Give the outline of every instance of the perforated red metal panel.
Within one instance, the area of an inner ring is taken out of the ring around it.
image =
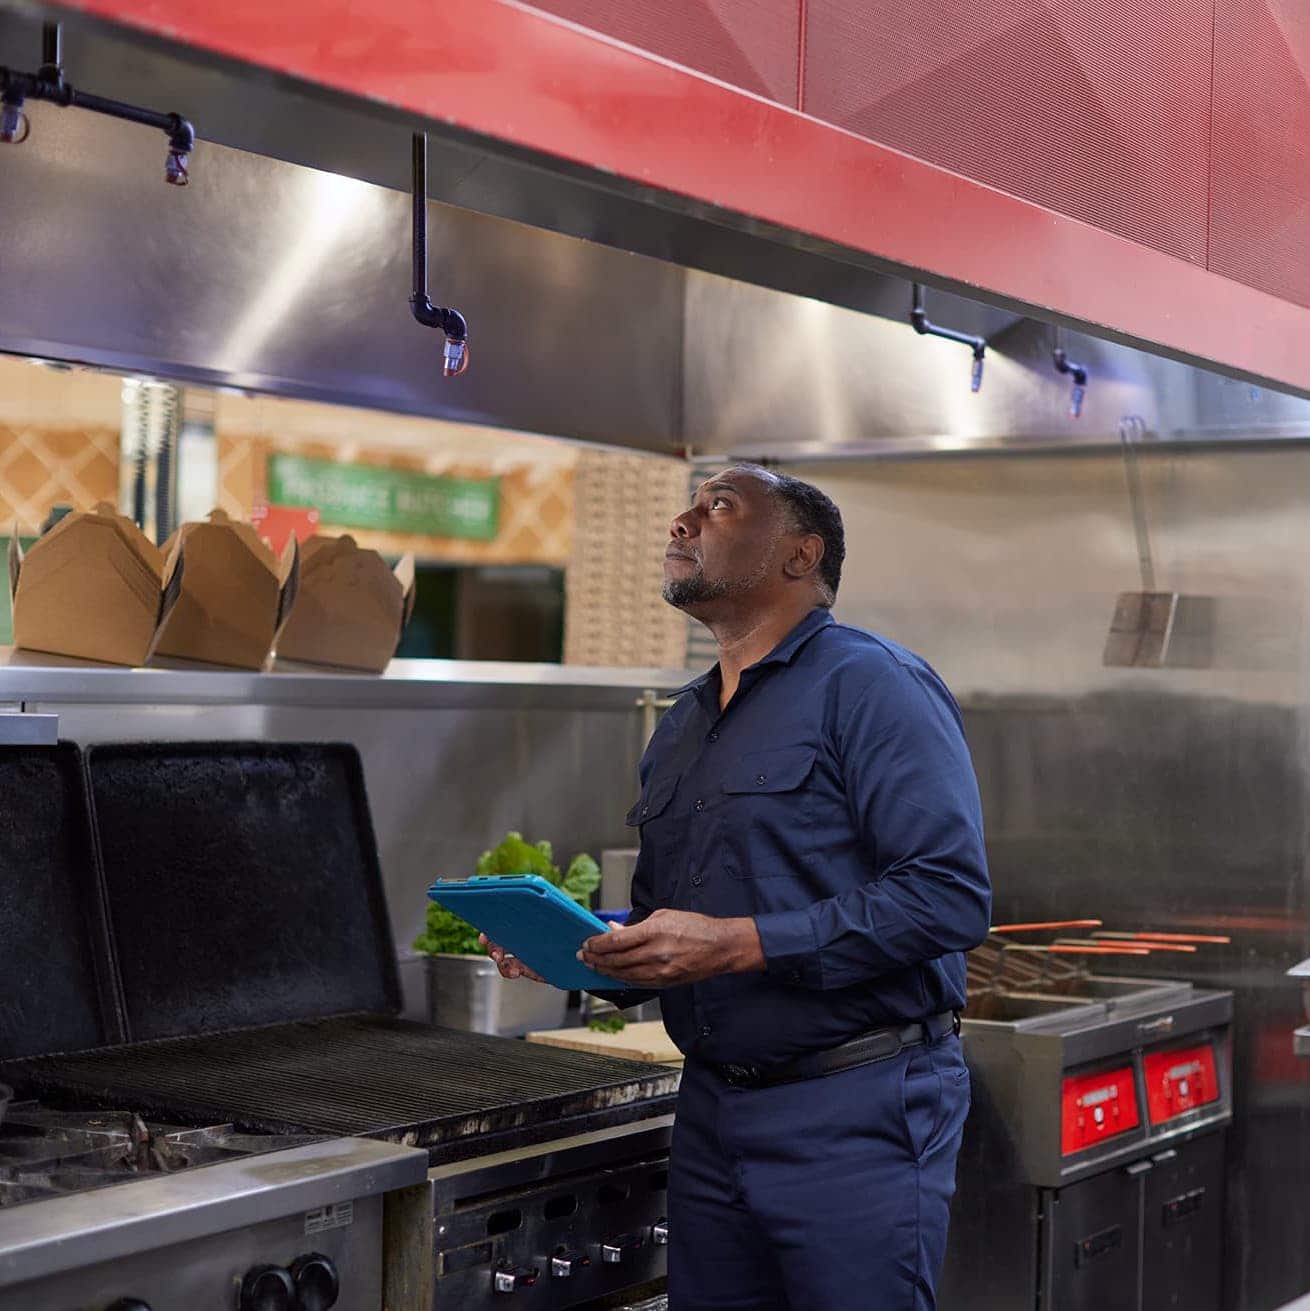
[[[791,106],[796,107],[799,66],[801,0],[619,0],[533,0],[533,6],[656,54],[700,72]]]
[[[1205,261],[1212,0],[917,0],[809,0],[803,107],[809,114],[1100,227],[1200,264]]]
[[[1310,9],[1303,0],[1218,0],[1215,29],[1213,150],[1210,267],[1220,273],[1283,298],[1310,306]]]

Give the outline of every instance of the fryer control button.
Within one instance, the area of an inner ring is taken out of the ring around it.
[[[152,1311],[149,1304],[139,1299],[129,1297],[119,1299],[109,1306],[105,1311]]]
[[[291,1267],[291,1274],[296,1290],[298,1311],[328,1311],[337,1303],[340,1290],[339,1275],[334,1263],[330,1258],[320,1253],[306,1253],[296,1258]]]
[[[669,1241],[669,1228],[667,1219],[659,1219],[652,1228],[651,1233],[652,1241],[655,1246],[667,1246]]]
[[[239,1303],[240,1311],[293,1311],[297,1304],[296,1289],[290,1273],[286,1269],[270,1265],[253,1266],[242,1279]]]
[[[516,1267],[505,1265],[495,1269],[493,1276],[493,1288],[495,1293],[509,1294],[521,1288],[531,1287],[537,1283],[539,1271],[534,1267]]]
[[[640,1250],[644,1245],[644,1241],[641,1235],[635,1234],[627,1234],[605,1240],[602,1244],[601,1250],[603,1262],[609,1264],[618,1264],[625,1260],[627,1256]]]
[[[564,1249],[557,1252],[551,1257],[550,1272],[552,1278],[569,1278],[580,1269],[590,1265],[590,1258],[582,1251]]]

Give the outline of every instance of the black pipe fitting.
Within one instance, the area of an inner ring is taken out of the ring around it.
[[[1075,418],[1080,417],[1089,377],[1086,367],[1070,359],[1062,345],[1057,345],[1053,350],[1052,355],[1054,366],[1058,372],[1071,378],[1072,384],[1070,415]]]
[[[928,319],[924,304],[924,286],[914,282],[910,320],[911,325],[919,335],[931,335],[968,346],[974,355],[971,373],[971,391],[978,392],[981,386],[987,345],[985,338],[934,324]]]
[[[421,325],[440,330],[445,336],[443,355],[443,377],[452,377],[464,372],[468,363],[468,325],[463,315],[454,308],[434,305],[427,291],[427,137],[425,133],[415,133],[413,137],[412,158],[412,291],[410,302],[414,317]]]
[[[0,143],[19,143],[28,136],[27,119],[21,108],[26,100],[44,101],[64,108],[77,108],[160,130],[167,136],[169,146],[165,168],[165,180],[174,185],[187,185],[189,158],[195,143],[195,130],[190,122],[176,113],[162,113],[77,90],[65,79],[62,68],[62,37],[59,23],[46,23],[43,28],[43,63],[35,74],[0,67]]]

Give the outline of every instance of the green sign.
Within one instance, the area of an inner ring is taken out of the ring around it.
[[[271,454],[268,460],[267,493],[270,504],[317,508],[324,523],[443,537],[482,540],[493,540],[498,532],[499,479],[459,479],[366,465],[340,463],[285,454]]]

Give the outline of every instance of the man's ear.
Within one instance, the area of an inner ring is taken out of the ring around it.
[[[787,577],[799,579],[811,576],[817,569],[824,553],[823,539],[818,534],[807,534],[799,539],[794,548],[784,562],[784,572]]]

